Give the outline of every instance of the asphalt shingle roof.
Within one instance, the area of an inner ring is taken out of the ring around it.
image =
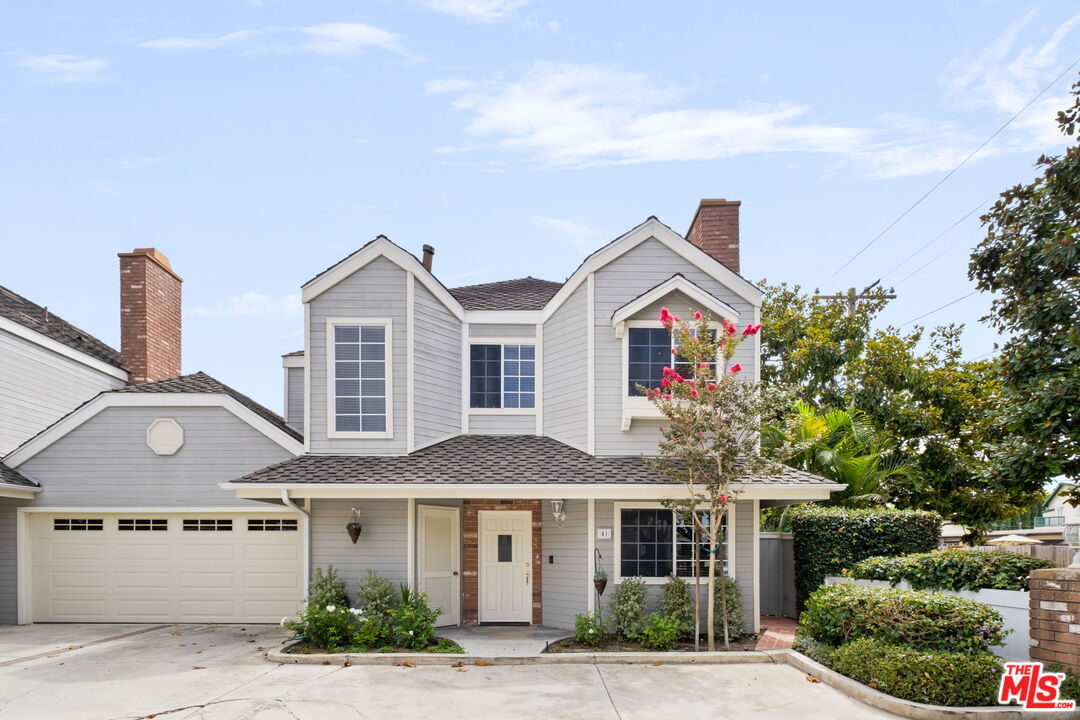
[[[120,354],[117,350],[37,304],[0,285],[0,316],[8,319],[74,349],[119,368],[123,369]]]
[[[10,468],[0,462],[0,484],[16,485],[34,488],[39,487],[36,483],[30,480],[14,469]]]
[[[530,277],[454,288],[448,290],[461,304],[467,310],[507,310],[514,311],[541,310],[551,298],[562,287],[563,283],[544,280]]]
[[[450,483],[565,484],[656,483],[669,482],[649,468],[640,456],[596,457],[547,437],[516,435],[460,435],[407,455],[397,456],[350,456],[304,455],[257,471],[235,481],[239,483],[394,484]],[[831,484],[830,480],[786,467],[780,476],[746,478],[746,482],[754,484],[793,484],[812,485]]]
[[[228,395],[295,439],[302,440],[302,435],[286,425],[285,420],[280,416],[247,396],[202,372],[191,374],[165,380],[124,387],[110,392],[127,393],[207,393]]]

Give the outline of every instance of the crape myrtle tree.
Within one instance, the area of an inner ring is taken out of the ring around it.
[[[759,441],[762,419],[777,417],[790,403],[790,397],[777,386],[765,387],[739,374],[742,366],[730,363],[740,341],[759,332],[761,325],[748,324],[740,333],[731,321],[723,318],[718,329],[700,312],[695,312],[692,322],[680,319],[663,307],[659,322],[674,336],[672,366],[665,367],[660,388],[637,387],[666,418],[656,456],[647,460],[661,475],[685,487],[686,497],[664,501],[692,531],[696,546],[705,553],[707,565],[707,650],[715,651],[715,624],[717,555],[724,551],[723,522],[742,489],[747,476],[779,473],[786,448],[783,444],[763,448]],[[725,647],[729,641],[727,585],[720,582],[722,623]],[[700,598],[700,567],[694,556],[695,594]]]

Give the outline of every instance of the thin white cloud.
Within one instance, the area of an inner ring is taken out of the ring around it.
[[[109,65],[106,60],[85,58],[66,54],[53,54],[42,56],[30,56],[24,57],[18,62],[19,66],[32,72],[45,82],[54,83],[88,83],[101,81],[104,69]]]
[[[362,23],[330,23],[326,24],[296,28],[310,39],[301,49],[320,54],[344,56],[357,55],[372,47],[404,54],[404,49],[399,43],[400,36],[390,31]]]
[[[292,319],[302,317],[302,304],[299,297],[292,293],[277,297],[252,291],[248,291],[238,295],[231,296],[209,305],[202,304],[189,308],[185,308],[185,312],[204,317],[221,318],[255,317]]]
[[[580,223],[567,219],[542,216],[534,216],[530,219],[534,224],[547,228],[568,236],[584,238],[589,237],[594,237],[596,234],[594,230]]]
[[[527,4],[527,0],[419,0],[422,5],[432,10],[456,16],[474,22],[493,23],[505,20],[512,16],[516,9]]]
[[[789,104],[749,105],[738,108],[677,109],[673,107],[687,94],[683,89],[654,82],[647,75],[601,66],[545,62],[532,64],[516,80],[490,79],[460,92],[453,107],[471,114],[465,131],[476,138],[493,141],[499,148],[521,152],[544,165],[574,167],[598,164],[618,164],[713,159],[758,152],[798,151],[848,153],[868,144],[867,131],[857,128],[813,123],[806,120],[810,108]]]
[[[244,29],[217,36],[203,37],[169,37],[146,41],[139,44],[139,47],[152,49],[167,50],[212,49],[236,44],[261,34],[259,30]]]

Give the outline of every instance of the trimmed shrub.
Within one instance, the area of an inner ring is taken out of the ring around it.
[[[908,647],[885,644],[869,638],[864,638],[843,645],[828,653],[827,665],[841,674],[892,696],[915,702],[954,707],[995,705],[1002,669],[1002,660],[989,652],[974,653],[918,650]]]
[[[351,609],[343,605],[317,605],[309,601],[298,620],[284,619],[281,624],[298,635],[302,635],[313,645],[334,652],[346,649],[353,642],[357,611]]]
[[[860,561],[844,571],[844,575],[855,578],[888,581],[894,586],[901,581],[909,582],[913,589],[944,590],[977,590],[981,589],[1028,590],[1028,575],[1032,570],[1055,567],[1053,562],[1029,556],[1006,552],[983,552],[958,549],[911,554],[898,557],[873,557]]]
[[[646,612],[647,596],[647,588],[643,578],[625,578],[615,587],[610,601],[608,614],[610,627],[613,632],[624,639],[631,640],[636,638],[641,628],[641,624]]]
[[[1080,672],[1063,665],[1056,663],[1044,663],[1044,670],[1052,672],[1063,673],[1067,676],[1060,686],[1060,692],[1059,697],[1062,699],[1071,699],[1080,704]]]
[[[358,619],[359,623],[353,633],[353,645],[354,649],[362,651],[379,648],[385,645],[390,636],[390,629],[382,622],[375,619],[364,619],[361,615]]]
[[[324,569],[320,567],[315,568],[309,587],[308,596],[308,604],[320,607],[331,605],[342,607],[347,607],[349,603],[345,581],[339,577],[336,569],[333,565],[329,565]]]
[[[1007,634],[1003,627],[1003,619],[998,612],[976,601],[938,593],[846,585],[823,587],[812,593],[800,618],[803,629],[815,640],[835,647],[860,638],[869,638],[885,644],[907,645],[920,650],[949,650],[972,653],[983,652],[1003,642]]]
[[[804,630],[800,629],[796,633],[793,643],[793,650],[799,652],[816,661],[828,666],[830,663],[831,655],[835,648],[815,640]]]
[[[658,606],[659,612],[666,616],[676,619],[685,626],[687,634],[692,634],[694,625],[694,605],[691,586],[684,580],[673,575],[669,575],[663,588]]]
[[[398,601],[398,596],[390,582],[373,571],[368,569],[365,576],[358,585],[357,594],[358,607],[363,611],[366,619],[381,623],[389,633],[392,623],[392,613]]]
[[[723,639],[723,606],[720,589],[720,582],[725,583],[728,611],[728,620],[729,638],[739,638],[746,630],[746,624],[743,611],[741,592],[735,578],[725,577],[717,579],[714,601],[714,631],[717,638]]]
[[[797,601],[800,609],[810,594],[819,587],[827,576],[834,575],[862,560],[876,556],[892,556],[931,551],[938,546],[942,518],[935,513],[923,511],[880,509],[851,509],[808,505],[791,511]]]
[[[603,625],[599,618],[593,614],[580,614],[575,616],[575,628],[573,638],[575,642],[593,647],[597,647],[601,644],[605,634]]]
[[[657,612],[652,612],[643,619],[641,629],[637,637],[642,646],[653,649],[670,650],[678,644],[679,639],[685,635],[688,629],[685,622],[677,618]]]

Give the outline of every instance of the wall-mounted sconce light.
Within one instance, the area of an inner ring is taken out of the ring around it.
[[[355,507],[350,509],[352,513],[350,521],[347,523],[346,527],[348,534],[351,539],[353,544],[356,544],[361,533],[362,527],[358,511]]]
[[[564,509],[564,500],[551,500],[552,509],[552,513],[555,525],[560,528],[563,527],[566,517]]]

